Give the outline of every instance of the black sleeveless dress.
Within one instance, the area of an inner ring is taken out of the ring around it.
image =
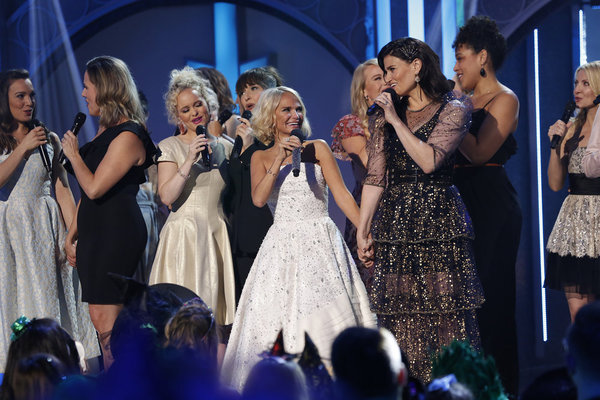
[[[478,311],[478,319],[483,349],[485,353],[493,356],[505,387],[509,393],[517,394],[519,373],[517,331],[515,315],[516,297],[516,283],[515,264],[520,241],[522,214],[517,194],[509,179],[503,166],[517,150],[517,142],[511,133],[498,150],[484,166],[474,166],[461,154],[457,155],[453,181],[458,188],[472,220],[475,232],[474,250],[477,269],[484,291],[486,301]],[[472,124],[469,131],[473,136],[477,135],[488,113],[484,108],[472,112]]]
[[[230,180],[227,197],[228,211],[231,215],[230,241],[233,259],[236,293],[236,303],[239,301],[245,282],[261,244],[266,234],[273,222],[273,217],[267,205],[260,208],[253,204],[251,193],[251,182],[250,163],[252,155],[258,150],[263,150],[268,147],[256,140],[241,155],[242,139],[237,137],[230,158],[228,172]]]
[[[87,167],[94,173],[105,155],[111,142],[123,131],[134,132],[142,142],[146,151],[146,161],[143,166],[131,168],[108,192],[98,199],[92,200],[81,189],[81,202],[79,207],[77,223],[79,235],[77,245],[77,266],[82,288],[82,300],[92,304],[122,304],[125,290],[124,284],[110,275],[112,273],[130,277],[134,274],[146,244],[147,236],[145,223],[136,198],[139,185],[145,181],[144,169],[150,165],[155,148],[146,130],[139,124],[130,121],[107,129],[99,136],[81,148],[80,153]]]

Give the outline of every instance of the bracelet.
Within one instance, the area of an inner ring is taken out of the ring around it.
[[[183,180],[187,180],[190,176],[189,173],[187,176],[183,174],[180,170],[181,169],[177,169],[177,174],[183,178],[185,179]]]
[[[271,175],[275,177],[277,175],[273,172],[272,172],[270,168],[266,171],[266,175],[267,174]]]

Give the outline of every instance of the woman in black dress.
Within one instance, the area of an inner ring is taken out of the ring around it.
[[[503,166],[516,151],[517,144],[513,134],[518,124],[519,102],[515,94],[496,79],[496,71],[502,64],[506,50],[506,44],[494,21],[486,17],[477,16],[470,19],[460,30],[453,44],[457,61],[454,69],[460,84],[465,92],[472,92],[471,99],[475,110],[472,114],[472,124],[459,149],[461,154],[457,155],[454,179],[471,217],[475,231],[474,252],[478,272],[485,294],[486,300],[478,314],[483,350],[494,357],[507,392],[517,395],[518,391],[518,355],[515,313],[516,289],[515,265],[520,238],[522,215],[517,195]]]
[[[483,301],[481,287],[476,275],[472,249],[473,230],[464,205],[452,180],[455,153],[466,133],[471,115],[470,100],[454,95],[440,69],[438,56],[422,40],[403,38],[387,43],[378,54],[378,62],[383,71],[386,83],[392,87],[399,101],[385,91],[374,100],[385,111],[375,116],[370,129],[372,136],[368,143],[368,172],[364,182],[357,236],[359,255],[363,261],[374,255],[373,285],[370,292],[371,308],[377,314],[379,325],[391,331],[407,356],[411,374],[426,383],[431,377],[431,356],[454,340],[468,341],[476,347],[480,344],[475,311]]]
[[[229,165],[230,188],[228,206],[231,213],[231,233],[230,237],[233,255],[236,292],[236,304],[239,299],[245,282],[255,257],[266,234],[273,221],[272,215],[267,206],[257,207],[253,204],[251,194],[250,161],[255,150],[263,150],[268,148],[255,138],[250,127],[250,121],[245,118],[239,118],[240,123],[236,129],[236,138]],[[274,67],[262,67],[249,70],[240,75],[236,84],[236,90],[241,113],[253,110],[263,90],[281,85],[281,79]]]
[[[81,199],[66,239],[65,247],[70,263],[77,266],[82,288],[82,300],[89,303],[90,315],[99,337],[104,356],[105,369],[110,366],[112,359],[108,345],[113,324],[122,307],[125,288],[110,273],[132,277],[146,244],[147,234],[142,214],[136,200],[137,186],[145,180],[144,169],[149,165],[155,148],[144,126],[144,115],[133,79],[124,61],[103,55],[87,62],[82,95],[87,101],[90,116],[100,116],[98,132],[94,139],[79,149],[77,137],[69,130],[62,140],[65,155],[69,160],[81,189]]]

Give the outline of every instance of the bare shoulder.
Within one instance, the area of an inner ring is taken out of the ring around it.
[[[322,139],[316,139],[312,140],[308,140],[304,141],[305,147],[310,145],[314,146],[314,147],[317,152],[326,151],[331,152],[331,151],[328,144]]]
[[[490,109],[499,107],[514,106],[518,106],[519,102],[518,98],[512,90],[505,86],[504,85],[502,91],[498,94],[494,100],[490,105]]]
[[[265,150],[257,150],[252,154],[251,161],[251,165],[254,163],[263,163],[264,165],[265,156],[266,158],[267,154]]]
[[[113,141],[113,143],[117,143],[120,145],[124,145],[129,146],[138,144],[141,145],[142,143],[141,139],[134,133],[130,131],[121,131],[116,137]]]

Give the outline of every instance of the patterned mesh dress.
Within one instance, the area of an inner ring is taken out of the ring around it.
[[[483,294],[476,273],[472,248],[473,231],[470,219],[456,187],[452,185],[453,154],[466,132],[470,118],[470,103],[455,99],[449,93],[442,103],[432,103],[417,111],[406,111],[407,126],[416,137],[433,148],[436,171],[426,175],[407,153],[392,127],[380,116],[373,121],[373,136],[368,145],[369,161],[365,185],[380,186],[384,188],[373,222],[372,233],[375,244],[374,280],[370,296],[372,310],[377,313],[379,323],[394,334],[401,348],[407,354],[411,374],[424,382],[429,382],[431,373],[431,356],[453,340],[466,340],[476,347],[480,345],[475,311],[483,302]]]
[[[548,254],[545,287],[571,293],[600,295],[600,237],[598,233],[600,228],[600,178],[586,178],[583,172],[582,161],[586,148],[578,147],[569,156],[568,168],[569,178],[569,194],[564,201],[548,240],[547,248]]]

